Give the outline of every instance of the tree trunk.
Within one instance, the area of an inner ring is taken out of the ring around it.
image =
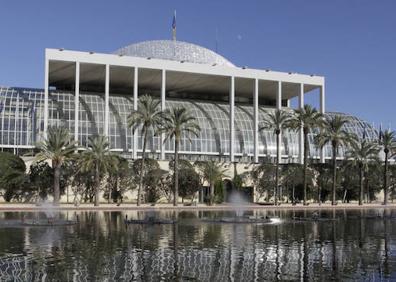
[[[296,204],[295,199],[295,185],[293,181],[292,186],[292,205],[295,205]]]
[[[178,153],[179,141],[177,137],[175,135],[175,149],[174,158],[175,156],[174,165],[174,201],[173,205],[176,206],[178,205],[178,167]]]
[[[363,205],[364,191],[364,171],[362,166],[360,163],[359,167],[360,171],[359,170],[360,184],[360,192],[359,201],[359,205]]]
[[[143,185],[144,170],[144,166],[146,150],[147,136],[148,132],[147,129],[144,129],[143,149],[142,154],[141,167],[140,172],[140,176],[138,192],[137,199],[137,206],[140,206],[141,202],[142,193]]]
[[[318,204],[320,207],[321,203],[321,190],[322,184],[321,182],[318,188]]]
[[[304,129],[304,149],[303,168],[303,198],[304,196],[303,203],[305,205],[307,205],[307,165],[308,153],[309,149],[308,138],[308,133],[306,129]]]
[[[210,183],[210,197],[209,204],[212,205],[213,205],[214,199],[214,183]]]
[[[59,204],[60,198],[60,172],[61,168],[59,164],[55,163],[57,164],[52,165],[54,166],[54,204],[57,205]]]
[[[95,191],[94,206],[99,206],[99,195],[100,179],[100,174],[98,165],[96,165],[95,170]]]
[[[276,132],[276,149],[277,153],[276,160],[276,169],[275,190],[274,197],[276,207],[278,204],[278,198],[279,180],[279,149],[280,151],[279,136],[280,132]]]
[[[387,175],[388,169],[388,150],[385,149],[384,151],[385,153],[385,158],[384,175],[384,188],[383,186],[384,194],[384,205],[387,205],[388,201],[388,179]]]
[[[337,151],[337,147],[334,143],[332,146],[332,155],[333,171],[333,175],[332,192],[332,205],[336,205],[336,186],[337,168],[336,161]]]

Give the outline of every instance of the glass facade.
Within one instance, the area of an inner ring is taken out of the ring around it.
[[[6,88],[0,88],[0,147],[7,148],[31,148],[42,136],[44,125],[44,91],[40,89]],[[220,157],[229,155],[229,142],[230,138],[229,125],[229,104],[205,101],[174,99],[167,99],[166,108],[180,106],[188,108],[196,118],[201,130],[199,136],[182,136],[180,148],[181,154],[202,157],[215,156]],[[124,95],[111,95],[109,99],[110,116],[109,121],[109,138],[112,149],[124,152],[132,151],[133,146],[133,132],[127,125],[127,117],[133,106],[133,97]],[[104,133],[104,112],[105,108],[104,93],[87,93],[81,92],[79,102],[79,115],[78,138],[80,146],[85,147],[90,136]],[[237,105],[235,107],[235,156],[244,157],[246,161],[251,161],[254,153],[253,114],[253,107],[249,105]],[[75,113],[74,105],[75,97],[74,93],[65,91],[50,91],[49,98],[49,125],[61,125],[67,127],[74,135]],[[367,140],[377,140],[377,131],[369,124],[353,116],[342,114],[348,117],[350,123],[346,126],[347,130],[356,134],[361,138],[365,133]],[[287,131],[282,135],[281,152],[283,158],[292,159],[298,159],[298,132]],[[259,131],[259,157],[276,157],[276,142],[274,134],[270,131]],[[151,132],[147,148],[147,152],[157,156],[160,150],[160,137]],[[313,143],[315,132],[309,135],[311,157],[319,158],[319,151]],[[259,107],[259,121],[264,119],[265,114],[275,109],[266,107]],[[174,148],[173,140],[168,140],[165,145],[165,153],[172,153]],[[138,151],[143,148],[141,134],[138,130]],[[325,149],[325,156],[331,158],[331,149],[328,145]],[[344,156],[345,152],[342,148],[339,153],[340,158]],[[341,113],[326,113],[332,115]],[[190,137],[193,142],[188,142]]]

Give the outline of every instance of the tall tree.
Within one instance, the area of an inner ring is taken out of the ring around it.
[[[251,179],[255,187],[255,191],[258,195],[258,200],[260,200],[266,193],[266,200],[269,202],[271,194],[271,189],[275,189],[275,179],[276,171],[275,173],[276,167],[272,164],[262,163],[257,166],[253,168],[250,174]]]
[[[225,176],[225,172],[226,170],[222,168],[221,164],[219,164],[213,161],[200,161],[195,163],[196,168],[197,167],[201,174],[203,179],[209,184],[210,190],[210,195],[209,204],[212,205],[214,201],[215,193],[215,186],[216,182],[221,181],[224,176]]]
[[[275,205],[278,205],[278,200],[279,178],[279,168],[280,158],[279,160],[280,152],[280,135],[283,131],[283,130],[287,128],[290,119],[290,115],[287,111],[278,109],[274,111],[267,114],[262,123],[262,127],[258,130],[272,130],[276,137],[276,168],[275,187],[274,191],[276,192],[274,196],[275,200]]]
[[[2,193],[4,200],[8,202],[14,199],[20,200],[24,196],[25,188],[30,187],[30,185],[26,185],[28,180],[26,173],[26,167],[25,163],[19,156],[6,152],[0,152],[0,190],[3,190]]]
[[[87,150],[83,152],[79,161],[79,165],[81,170],[86,172],[89,171],[94,171],[95,185],[95,190],[94,205],[99,207],[99,190],[101,182],[101,178],[110,171],[117,168],[118,159],[115,154],[112,153],[109,148],[109,143],[107,137],[101,136],[94,137],[90,137]]]
[[[61,127],[49,127],[47,139],[37,144],[37,146],[40,151],[36,156],[36,161],[51,160],[54,173],[54,204],[58,204],[60,199],[60,183],[61,169],[63,164],[68,160],[72,159],[74,151],[76,150],[76,142],[72,138],[69,133],[68,129]]]
[[[348,119],[341,115],[332,115],[334,116],[329,116],[324,120],[323,129],[319,134],[315,136],[315,143],[321,148],[330,143],[332,147],[332,168],[333,172],[332,193],[332,205],[336,205],[336,196],[337,174],[337,154],[340,147],[346,147],[353,142],[355,136],[349,132],[345,129],[345,125],[349,123]]]
[[[372,161],[378,158],[379,149],[377,144],[368,141],[364,139],[363,140],[354,142],[351,143],[351,148],[349,152],[348,156],[352,161],[352,162],[359,170],[359,205],[363,205],[364,191],[364,178],[368,171],[370,161]]]
[[[150,131],[157,132],[161,123],[162,119],[162,112],[159,106],[160,101],[151,97],[151,96],[146,94],[139,98],[137,110],[133,110],[130,114],[128,118],[128,125],[133,128],[134,133],[137,129],[141,128],[141,132],[143,137],[143,144],[142,159],[140,171],[140,177],[138,190],[137,203],[138,207],[141,204],[144,174],[144,164],[146,157],[146,147],[148,139],[148,134]]]
[[[165,132],[165,138],[164,142],[170,139],[174,139],[174,202],[174,206],[177,206],[178,200],[178,173],[179,169],[178,165],[179,157],[179,147],[181,139],[183,135],[191,142],[191,135],[198,136],[200,129],[199,125],[196,122],[195,116],[190,113],[186,108],[182,107],[173,107],[175,108],[168,109],[164,112],[162,124],[161,128],[161,132]]]
[[[314,108],[309,105],[304,105],[304,107],[300,109],[296,109],[288,124],[289,127],[295,130],[302,130],[303,132],[304,153],[303,156],[303,185],[304,205],[308,204],[307,203],[307,172],[309,148],[309,141],[308,136],[312,130],[322,126],[323,122],[323,115]]]
[[[395,131],[385,130],[383,135],[381,131],[380,136],[380,144],[382,145],[385,156],[384,163],[384,173],[383,180],[384,200],[384,205],[387,205],[388,201],[388,174],[389,156],[396,148],[396,140]]]

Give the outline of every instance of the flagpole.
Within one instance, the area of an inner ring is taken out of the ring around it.
[[[174,10],[174,13],[172,25],[172,37],[173,41],[176,41],[176,10]]]

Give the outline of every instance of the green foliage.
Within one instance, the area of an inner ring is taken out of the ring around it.
[[[146,201],[151,203],[155,203],[162,197],[164,192],[169,192],[170,195],[172,193],[169,191],[165,191],[163,190],[172,187],[171,183],[168,183],[171,181],[166,181],[166,176],[168,175],[167,171],[160,169],[158,164],[158,167],[154,168],[146,173],[143,181],[146,193]]]
[[[200,179],[198,173],[192,168],[182,168],[184,169],[180,169],[178,177],[179,177],[179,195],[183,198],[192,197],[199,190],[200,184]]]
[[[118,167],[118,159],[115,154],[110,151],[109,144],[107,137],[103,136],[98,136],[94,137],[89,137],[89,145],[88,149],[81,154],[79,161],[79,165],[80,169],[84,172],[93,171],[95,179],[95,198],[94,202],[95,206],[99,206],[99,192],[101,181],[105,175],[108,175],[116,171]]]
[[[267,196],[267,201],[268,201],[275,186],[276,181],[275,177],[276,171],[276,166],[275,166],[271,164],[260,164],[260,165],[254,168],[251,172],[251,178],[256,188],[256,191],[258,195],[258,198],[262,198],[265,193]]]
[[[54,173],[53,169],[49,166],[47,162],[42,161],[40,162],[36,162],[31,165],[29,173],[30,187],[34,190],[41,199],[46,199],[48,195],[53,193],[53,183]],[[65,183],[63,176],[60,180],[60,187],[61,195],[64,191]]]
[[[37,147],[39,152],[36,156],[36,161],[51,160],[54,171],[54,203],[58,203],[60,199],[60,178],[62,165],[66,162],[73,158],[74,152],[76,148],[76,143],[71,137],[67,128],[63,127],[49,127],[47,134],[48,134],[47,139],[42,142],[38,143]]]
[[[215,188],[215,202],[218,203],[223,203],[224,201],[224,185],[223,181],[219,180],[217,181],[216,181],[214,186]]]
[[[133,178],[133,173],[132,169],[129,165],[129,163],[124,157],[117,156],[118,162],[117,160],[118,165],[116,169],[112,171],[108,175],[106,183],[107,185],[107,190],[104,194],[104,198],[107,198],[110,203],[110,199],[115,203],[122,202],[124,195],[126,191],[134,190],[137,186]]]
[[[221,181],[224,176],[225,176],[225,172],[226,170],[222,168],[222,165],[213,161],[199,161],[194,163],[194,165],[198,170],[203,181],[207,181],[209,185],[210,189],[210,191],[208,199],[210,206],[215,201],[215,197],[214,186],[216,182]]]
[[[191,143],[191,136],[198,136],[200,129],[199,125],[196,121],[196,117],[184,107],[175,107],[170,109],[165,110],[163,114],[163,120],[161,126],[161,132],[165,133],[165,141],[172,139],[174,140],[175,148],[174,153],[175,167],[174,172],[176,181],[174,183],[174,206],[177,206],[177,204],[179,193],[178,181],[179,179],[178,174],[179,170],[178,166],[179,156],[179,146],[182,134],[184,134]]]
[[[233,179],[232,182],[232,186],[233,184],[234,189],[238,190],[242,190],[243,186],[243,181],[240,175],[236,174]]]
[[[194,168],[193,163],[192,165],[190,161],[183,159],[179,159],[178,166],[178,168],[179,170],[184,169],[192,169]],[[172,161],[169,161],[168,166],[170,170],[170,171],[174,172],[174,160],[170,160]]]
[[[0,152],[0,190],[2,191],[4,200],[8,202],[14,199],[19,201],[24,194],[25,190],[27,187],[26,185],[27,179],[25,171],[26,171],[26,167],[24,161],[19,157],[15,155],[5,152]]]
[[[155,135],[159,129],[161,125],[163,120],[162,118],[163,114],[160,108],[160,102],[158,99],[154,99],[150,96],[146,94],[139,98],[137,110],[132,111],[128,118],[128,125],[132,128],[134,132],[140,127],[143,138],[143,148],[142,157],[140,165],[139,171],[139,179],[137,183],[139,183],[137,201],[137,205],[140,205],[142,199],[143,179],[145,174],[144,171],[144,165],[146,158],[146,146],[148,139],[148,133],[153,131]]]

